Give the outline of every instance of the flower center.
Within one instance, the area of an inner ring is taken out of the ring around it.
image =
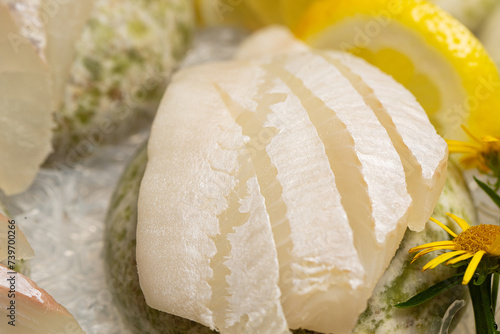
[[[464,250],[468,252],[473,253],[477,252],[481,250],[485,251],[489,254],[490,247],[493,243],[500,235],[500,226],[483,224],[476,226],[472,226],[467,230],[462,232],[455,238],[453,240],[457,247],[457,250]]]

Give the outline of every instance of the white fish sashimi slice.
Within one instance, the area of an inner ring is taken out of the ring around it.
[[[254,176],[247,181],[248,196],[240,201],[242,213],[249,213],[248,219],[243,225],[234,227],[234,232],[226,236],[232,247],[225,263],[231,274],[227,277],[228,288],[226,297],[230,308],[227,312],[225,327],[221,328],[221,332],[234,333],[253,333],[257,331],[261,333],[289,333],[288,326],[279,301],[281,292],[276,287],[279,278],[277,257],[276,250],[268,245],[273,236],[271,231],[264,201],[261,195],[257,179]],[[253,175],[256,173],[251,166],[248,166]],[[244,263],[244,270],[241,269]]]
[[[289,325],[294,328],[320,329],[325,322],[334,323],[340,328],[346,319],[346,315],[356,314],[356,309],[365,309],[365,301],[355,298],[357,291],[364,288],[362,284],[365,273],[353,243],[353,236],[336,185],[336,181],[325,153],[325,147],[302,105],[285,84],[281,82],[274,90],[285,92],[288,96],[286,101],[273,105],[270,109],[275,113],[268,123],[277,127],[281,124],[280,132],[267,147],[270,156],[278,171],[277,178],[283,186],[283,200],[286,205],[292,243],[293,260],[289,265],[289,274],[284,270],[281,286],[284,296],[282,303]],[[290,150],[291,142],[295,149]]]
[[[41,0],[18,0],[14,1],[10,0],[2,0],[0,3],[3,3],[8,6],[13,19],[19,28],[19,36],[11,36],[16,43],[31,43],[40,57],[44,58],[43,51],[46,44],[45,24],[46,16],[43,16],[43,21],[41,14]]]
[[[407,225],[406,215],[412,202],[407,192],[404,171],[399,157],[387,133],[366,105],[362,98],[341,73],[321,56],[307,53],[289,55],[283,60],[274,62],[274,66],[279,67],[282,61],[284,76],[287,72],[295,94],[302,100],[325,145],[326,151],[336,178],[343,205],[348,217],[354,236],[354,242],[366,272],[365,286],[367,290],[359,291],[359,298],[366,302],[373,287],[389,263],[400,242]],[[348,323],[339,330],[331,323],[325,322],[325,327],[312,329],[327,332],[349,333],[350,329]],[[355,317],[350,319],[352,327],[357,317],[364,309],[363,307]]]
[[[278,291],[278,281],[281,274],[278,262],[280,249],[275,247],[276,239],[272,237],[275,231],[272,221],[272,214],[269,214],[269,201],[274,202],[274,197],[279,186],[275,180],[273,167],[267,165],[268,160],[261,154],[270,138],[274,135],[273,130],[267,131],[261,131],[261,120],[252,117],[253,111],[258,107],[258,103],[251,98],[257,93],[254,88],[259,87],[262,77],[258,67],[245,62],[233,65],[220,73],[222,75],[207,74],[212,80],[225,107],[227,112],[241,129],[241,142],[245,144],[245,149],[238,159],[240,167],[236,174],[238,184],[244,184],[251,180],[257,182],[257,186],[252,188],[255,192],[250,195],[261,199],[253,204],[257,206],[239,210],[248,211],[257,208],[261,213],[260,220],[255,220],[252,214],[243,226],[232,226],[240,231],[266,231],[265,248],[256,243],[257,239],[253,240],[253,244],[232,242],[233,247],[228,255],[230,257],[241,252],[248,253],[248,249],[255,249],[251,254],[246,254],[247,262],[241,262],[227,261],[233,265],[228,267],[232,272],[231,276],[242,278],[246,276],[246,280],[234,281],[234,289],[229,294],[237,293],[238,299],[233,296],[229,297],[232,303],[232,307],[249,310],[251,305],[260,304],[251,314],[239,313],[241,319],[250,318],[220,331],[230,333],[289,333],[288,326],[280,302],[281,293],[265,294],[265,290]],[[227,222],[234,225],[239,220],[229,217]],[[235,85],[235,77],[246,83],[243,85]],[[249,282],[247,271],[255,271]],[[242,304],[243,296],[253,296],[253,300],[246,299]],[[238,237],[248,239],[252,234]],[[245,193],[240,193],[237,197],[244,198]],[[282,207],[281,203],[277,200],[277,208]],[[268,281],[267,284],[261,285],[262,280]],[[232,239],[232,235],[227,235],[227,239]],[[242,264],[245,269],[242,276]],[[243,190],[240,185],[238,192]],[[234,322],[231,314],[230,321]],[[263,182],[263,178],[269,182]],[[285,227],[285,223],[280,226]]]
[[[27,189],[31,184],[40,166],[51,151],[51,141],[53,123],[51,105],[49,71],[30,42],[16,43],[21,35],[8,10],[4,5],[0,4],[0,65],[0,122],[3,126],[0,135],[0,188],[8,195],[19,193]]]
[[[217,216],[226,208],[224,197],[228,194],[227,190],[234,187],[234,179],[226,173],[216,171],[210,166],[206,152],[215,151],[218,146],[217,137],[221,133],[197,130],[205,128],[228,127],[228,121],[213,112],[217,105],[217,100],[205,92],[210,86],[205,82],[191,82],[189,73],[183,72],[177,75],[165,95],[153,127],[148,147],[148,165],[140,188],[137,236],[137,257],[139,276],[142,290],[148,303],[152,307],[199,322],[214,328],[213,314],[208,305],[211,298],[211,288],[208,282],[213,275],[210,265],[210,260],[217,252],[216,246],[212,239],[219,233]],[[236,163],[227,157],[225,168]],[[201,101],[200,94],[209,96]],[[197,95],[197,99],[190,98],[193,93]]]
[[[303,89],[307,89],[313,96],[321,100],[328,109],[331,115],[332,123],[335,118],[345,125],[344,130],[348,135],[358,160],[361,171],[371,203],[367,203],[373,212],[373,218],[367,219],[372,222],[377,244],[385,243],[385,239],[396,227],[398,222],[404,217],[410,206],[411,200],[406,190],[404,171],[399,157],[385,129],[378,121],[362,98],[343,75],[321,55],[303,53],[289,56],[284,65],[285,69],[303,83]],[[320,137],[336,135],[326,122],[320,132]],[[327,149],[345,148],[346,141],[330,141]],[[308,109],[311,115],[317,111]],[[380,170],[381,166],[385,166],[385,170]],[[387,189],[392,190],[388,194]]]
[[[46,32],[46,41],[45,56],[51,69],[51,78],[53,97],[53,107],[57,111],[61,106],[65,90],[69,79],[71,67],[75,58],[75,42],[81,38],[84,27],[87,22],[94,7],[95,0],[88,0],[84,1],[78,0],[55,1],[51,0],[39,0],[41,3],[41,15],[47,18],[45,30]]]
[[[29,259],[34,257],[34,252],[29,243],[27,239],[15,221],[13,223],[9,223],[9,219],[2,214],[2,208],[0,203],[0,261],[3,261],[8,258],[9,255],[15,257],[14,263],[20,259]],[[9,239],[11,241],[9,244]]]
[[[76,334],[85,333],[81,328],[75,318],[61,305],[54,300],[47,292],[40,288],[31,280],[21,274],[13,272],[0,264],[0,300],[2,320],[0,323],[0,332],[12,334],[30,334],[34,333],[43,334],[72,333]],[[8,323],[12,321],[15,326]],[[10,285],[15,285],[14,290]],[[11,311],[13,309],[14,316]]]
[[[82,34],[84,26],[87,22],[94,7],[95,0],[80,1],[76,0],[55,1],[51,0],[22,0],[9,3],[10,11],[19,28],[20,35],[15,37],[16,44],[30,42],[34,47],[40,58],[49,65],[51,72],[51,88],[54,111],[58,109],[62,100],[65,87],[69,79],[70,68],[75,58],[75,41],[78,41]]]
[[[356,287],[363,275],[363,269],[357,258],[357,253],[352,242],[353,236],[336,185],[335,178],[326,155],[324,145],[300,100],[293,93],[286,83],[277,79],[269,94],[284,94],[287,98],[282,102],[274,104],[268,108],[273,113],[268,115],[265,128],[273,127],[280,131],[271,141],[266,149],[278,171],[277,178],[283,186],[283,196],[291,226],[291,237],[294,245],[293,256],[304,262],[293,265],[303,266],[304,274],[303,279],[307,281],[306,273],[309,274],[319,269],[326,270],[328,266],[334,266],[334,271],[349,274],[341,280],[351,281],[352,286]],[[309,288],[315,284],[308,282],[303,284]],[[267,75],[279,77],[270,70]],[[293,150],[287,149],[292,142]],[[318,197],[323,200],[317,202]]]
[[[280,285],[283,295],[281,300],[290,328],[318,329],[325,322],[341,327],[347,316],[350,328],[354,325],[357,316],[366,306],[366,300],[352,298],[358,296],[352,291],[363,289],[364,271],[353,243],[353,236],[335,184],[335,179],[325,153],[325,149],[316,129],[309,119],[307,112],[289,88],[270,67],[264,66],[263,78],[255,83],[247,81],[247,94],[241,94],[230,80],[218,83],[226,95],[228,108],[249,138],[249,145],[255,152],[253,161],[267,208],[273,229],[280,267]]]
[[[252,333],[257,330],[262,333],[285,333],[289,330],[279,302],[278,265],[269,221],[259,189],[255,184],[253,167],[248,158],[251,154],[246,150],[241,130],[229,113],[214,83],[223,75],[234,80],[255,81],[254,68],[240,65],[211,65],[180,72],[176,75],[163,100],[153,127],[148,149],[149,161],[140,191],[137,239],[137,258],[141,286],[149,306],[199,322],[223,332]],[[266,260],[256,262],[255,254]],[[249,274],[242,274],[242,268],[247,268]],[[255,310],[248,314],[250,307]]]
[[[443,188],[446,178],[448,152],[446,143],[436,132],[423,109],[412,94],[391,78],[359,58],[346,54],[332,52],[327,54],[328,58],[332,60],[364,97],[367,104],[371,107],[375,114],[387,131],[402,160],[405,171],[408,190],[412,198],[413,204],[408,217],[408,227],[415,231],[421,231],[431,215]]]

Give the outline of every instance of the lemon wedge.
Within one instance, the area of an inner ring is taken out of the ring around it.
[[[410,90],[424,108],[440,134],[449,139],[466,139],[459,125],[464,124],[479,135],[500,135],[500,115],[498,111],[500,104],[500,81],[497,69],[481,43],[463,25],[433,4],[417,0],[327,0],[316,2],[309,8],[295,28],[296,35],[315,47],[347,51],[363,58],[392,76]]]

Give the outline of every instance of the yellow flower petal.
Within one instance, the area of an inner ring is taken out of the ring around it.
[[[451,154],[455,153],[459,153],[463,154],[463,157],[472,157],[477,160],[478,150],[476,150],[465,148],[461,148],[463,147],[457,148],[452,146],[448,146],[449,153]]]
[[[412,263],[418,259],[419,258],[433,251],[438,250],[455,250],[455,246],[454,245],[452,246],[446,246],[432,247],[421,251],[417,254],[416,254],[411,262]]]
[[[479,148],[482,146],[477,143],[467,142],[459,140],[446,139],[447,144],[450,145],[463,146],[475,148]]]
[[[461,261],[463,261],[468,259],[474,256],[475,255],[471,253],[467,253],[465,254],[460,256],[454,259],[450,260],[445,264],[448,265],[449,265],[457,263]]]
[[[466,126],[462,124],[461,126],[462,128],[466,133],[469,137],[477,142],[481,143],[481,140],[472,133]]]
[[[481,148],[481,145],[475,143],[465,142],[457,140],[446,140],[448,146],[461,147],[468,148],[476,150]]]
[[[436,219],[432,217],[429,218],[429,219],[438,225],[447,232],[454,237],[457,237],[457,234],[455,233],[450,229],[442,223]]]
[[[411,248],[409,251],[410,254],[424,249],[427,248],[439,247],[444,246],[452,246],[456,245],[452,242],[454,241],[440,241],[436,242],[433,242],[418,246]]]
[[[465,231],[470,227],[468,223],[463,219],[451,213],[447,213],[447,215],[453,219],[461,228],[464,232]]]
[[[463,153],[476,154],[478,151],[478,149],[469,147],[462,146],[448,145],[449,153]]]
[[[500,138],[489,135],[485,135],[480,139],[472,134],[473,133],[463,126],[462,127],[467,134],[471,138],[476,142],[468,143],[456,140],[446,140],[450,153],[464,153],[460,161],[463,166],[467,169],[475,168],[484,173],[488,173],[491,171],[490,160],[492,155],[496,155],[500,154]]]
[[[460,159],[460,162],[465,169],[472,169],[477,167],[479,163],[478,164],[477,157],[474,155],[470,156],[464,156],[464,157]]]
[[[495,142],[499,142],[500,140],[500,139],[497,138],[492,136],[485,136],[482,138],[483,142],[489,142],[487,143]]]
[[[439,265],[440,264],[456,256],[466,253],[466,251],[455,251],[453,252],[449,252],[441,255],[428,262],[423,268],[424,271],[428,269],[433,269]]]
[[[462,285],[467,285],[470,281],[482,258],[486,252],[482,250],[475,253],[473,257],[467,268],[463,278]]]
[[[412,263],[416,261],[419,258],[433,251],[440,249],[439,247],[437,248],[431,248],[425,249],[416,254],[413,258],[411,262]]]

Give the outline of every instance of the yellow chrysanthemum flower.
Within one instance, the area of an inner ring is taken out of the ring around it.
[[[485,136],[479,138],[469,131],[466,127],[462,125],[462,128],[473,141],[474,142],[466,142],[454,140],[447,140],[450,153],[463,153],[464,155],[460,161],[463,166],[468,169],[471,168],[476,168],[485,173],[495,171],[500,168],[500,139],[492,136]]]
[[[480,262],[484,256],[493,256],[500,257],[500,226],[483,224],[476,226],[469,226],[465,220],[449,213],[447,213],[460,227],[463,230],[458,235],[442,223],[431,217],[430,220],[436,223],[453,237],[454,240],[433,242],[415,247],[409,250],[410,254],[417,252],[412,262],[424,255],[436,250],[454,250],[451,252],[447,252],[438,256],[426,264],[422,270],[432,269],[447,261],[445,265],[455,264],[459,262],[471,259],[464,274],[462,284],[467,285],[472,278]]]

